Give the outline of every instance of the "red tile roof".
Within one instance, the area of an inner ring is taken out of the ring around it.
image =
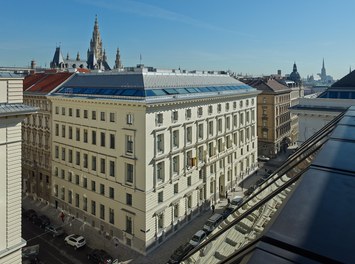
[[[36,73],[25,77],[23,84],[24,91],[27,92],[43,93],[45,94],[50,92],[61,84],[73,75],[74,73],[65,72],[53,73],[46,72],[44,73]]]

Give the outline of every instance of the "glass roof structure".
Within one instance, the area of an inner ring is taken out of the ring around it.
[[[231,77],[227,74],[210,74],[206,73],[202,74],[166,72],[125,72],[93,74],[77,74],[58,89],[52,95],[87,97],[135,100],[168,100],[174,98],[202,97],[209,96],[239,94],[257,92],[257,90]]]
[[[329,123],[300,146],[296,152],[289,157],[285,163],[247,197],[234,213],[229,216],[207,239],[189,253],[181,263],[332,263],[355,263],[355,256],[353,252],[353,239],[355,235],[355,229],[352,225],[355,221],[355,165],[353,161],[355,156],[355,107],[353,106]]]

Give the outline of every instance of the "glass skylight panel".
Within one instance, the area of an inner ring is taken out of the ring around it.
[[[176,89],[171,88],[169,89],[163,89],[166,93],[171,94],[178,94],[178,91],[177,93]]]

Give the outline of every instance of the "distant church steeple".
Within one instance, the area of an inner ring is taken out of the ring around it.
[[[322,65],[321,72],[322,73],[318,74],[320,76],[321,80],[321,81],[325,81],[327,77],[326,72],[324,60],[324,57],[323,60]]]
[[[117,50],[115,64],[114,68],[116,69],[120,69],[123,68],[123,67],[120,56],[120,51],[118,47]]]
[[[94,28],[92,36],[90,43],[90,47],[88,51],[88,56],[87,60],[88,68],[91,69],[110,70],[110,68],[108,64],[107,63],[107,59],[103,50],[101,37],[100,34],[97,15],[96,14]]]

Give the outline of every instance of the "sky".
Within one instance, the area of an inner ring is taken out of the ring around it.
[[[291,73],[294,61],[302,78],[319,73],[324,59],[327,73],[338,79],[349,73],[350,67],[355,68],[355,1],[351,0],[231,0],[73,0],[10,0],[1,2],[0,15],[0,66],[29,66],[31,60],[35,60],[38,66],[48,67],[53,57],[56,46],[60,45],[64,56],[68,53],[74,59],[78,51],[82,59],[86,59],[86,54],[92,35],[95,18],[97,14],[103,44],[107,55],[109,64],[113,66],[117,48],[120,49],[123,66],[134,66],[140,63],[140,55],[144,65],[159,68],[197,70],[230,70],[236,73],[258,75],[267,75],[276,73],[280,69],[284,75]]]

